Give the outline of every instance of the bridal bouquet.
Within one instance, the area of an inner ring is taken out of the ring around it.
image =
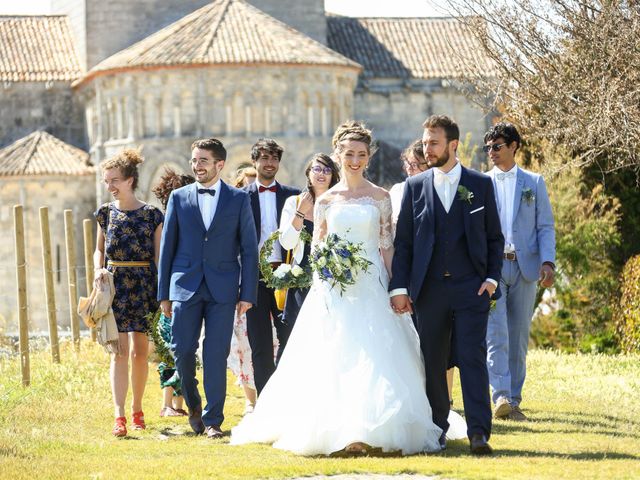
[[[280,231],[275,231],[264,243],[260,251],[259,264],[260,271],[267,286],[276,290],[285,290],[291,288],[307,288],[311,285],[312,279],[311,267],[308,266],[304,268],[297,265],[291,265],[288,259],[274,270],[271,264],[268,260],[272,252],[274,243],[280,236]],[[311,236],[303,227],[300,233],[300,240],[306,242],[311,242]]]
[[[371,264],[371,262],[362,256],[362,244],[358,243],[352,243],[339,237],[337,234],[329,234],[325,240],[316,245],[311,255],[311,267],[319,276],[323,280],[329,282],[332,288],[339,286],[341,294],[345,292],[347,286],[354,284],[357,273],[361,271],[366,272]]]

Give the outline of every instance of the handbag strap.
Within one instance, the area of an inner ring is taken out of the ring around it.
[[[287,250],[286,261],[287,265],[288,264],[292,263],[292,250]],[[300,200],[300,195],[297,195],[296,198],[296,211],[298,207]]]

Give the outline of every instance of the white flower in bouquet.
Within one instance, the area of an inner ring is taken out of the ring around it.
[[[319,258],[318,257],[317,264],[321,267],[325,267],[327,262],[325,257],[323,256]]]
[[[281,279],[285,277],[287,273],[291,272],[291,266],[288,264],[281,264],[273,273],[273,275],[277,278]]]
[[[352,263],[350,259],[345,257],[340,257],[340,260],[345,267],[350,268],[352,265]]]
[[[344,270],[341,264],[336,262],[334,265],[333,270],[335,274],[335,275],[339,276],[342,275],[342,274]]]
[[[292,266],[291,273],[292,273],[294,277],[298,277],[304,273],[304,271],[300,266],[296,265],[293,268]]]

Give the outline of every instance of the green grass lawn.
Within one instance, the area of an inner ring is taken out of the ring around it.
[[[111,437],[112,409],[108,375],[108,357],[99,346],[85,341],[79,356],[65,346],[62,365],[52,365],[46,351],[31,356],[32,386],[23,388],[20,382],[19,364],[17,359],[0,361],[0,478],[136,478],[229,478],[283,478],[365,472],[374,473],[416,473],[453,478],[519,479],[540,478],[596,479],[640,478],[640,356],[571,355],[540,351],[531,351],[523,408],[531,419],[528,423],[496,422],[491,443],[497,453],[492,458],[477,458],[469,455],[467,441],[450,442],[445,453],[396,458],[387,457],[348,459],[306,458],[279,451],[264,445],[228,446],[228,437],[214,441],[191,435],[186,418],[158,418],[161,396],[156,373],[152,366],[144,404],[148,429],[142,432],[133,432],[124,440]],[[241,391],[229,376],[229,392],[226,408],[225,432],[238,423],[244,404]],[[461,406],[460,388],[455,386],[455,407]]]

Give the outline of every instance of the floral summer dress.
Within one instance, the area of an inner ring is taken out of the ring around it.
[[[120,267],[108,266],[107,269],[114,274],[115,295],[112,307],[119,332],[147,332],[150,323],[145,317],[150,313],[155,313],[158,308],[157,295],[157,272],[154,260],[154,234],[157,227],[163,223],[163,213],[157,208],[148,204],[135,210],[120,210],[112,203],[102,206],[93,214],[105,235],[105,251],[107,260],[118,261],[150,261],[150,267]]]

